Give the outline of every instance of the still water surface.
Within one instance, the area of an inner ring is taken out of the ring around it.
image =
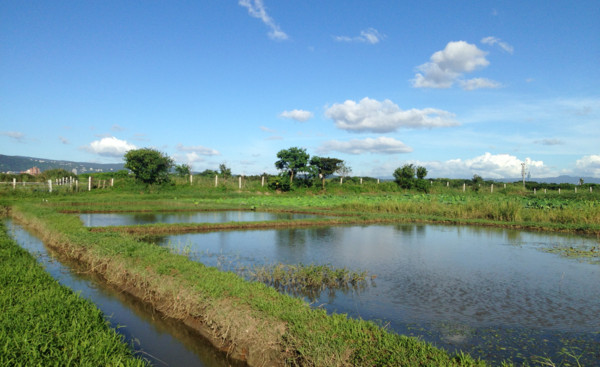
[[[87,227],[116,226],[162,223],[172,224],[179,223],[220,223],[233,222],[264,221],[285,220],[315,218],[315,215],[292,213],[279,213],[246,211],[218,211],[214,212],[188,212],[166,213],[88,213],[79,215],[83,223]]]
[[[462,350],[497,364],[507,357],[515,362],[531,361],[534,356],[550,357],[557,365],[563,361],[575,362],[561,353],[562,347],[582,357],[583,365],[600,365],[600,264],[592,264],[542,251],[553,246],[568,246],[588,248],[599,245],[597,239],[555,234],[533,233],[502,229],[432,225],[403,224],[275,230],[234,231],[166,236],[157,239],[157,243],[188,254],[194,260],[232,270],[245,266],[280,263],[329,264],[354,270],[366,270],[377,277],[372,285],[362,291],[330,292],[324,291],[314,304],[327,310],[375,321],[399,333],[417,336],[452,351]]]
[[[171,319],[166,319],[138,300],[114,289],[108,287],[102,282],[87,275],[78,274],[68,263],[57,261],[47,250],[39,239],[31,235],[20,226],[11,221],[7,221],[7,226],[9,233],[19,245],[34,255],[49,273],[63,285],[69,287],[94,303],[106,316],[112,327],[125,337],[127,343],[133,346],[137,354],[146,359],[154,366],[189,366],[210,367],[243,366],[246,365],[229,359],[196,333],[181,323]]]

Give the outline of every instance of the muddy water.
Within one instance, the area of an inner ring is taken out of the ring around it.
[[[588,248],[600,246],[597,239],[554,234],[532,233],[502,229],[408,224],[249,231],[235,231],[167,236],[158,241],[175,249],[184,248],[192,259],[231,270],[244,266],[279,263],[330,264],[355,270],[365,270],[377,276],[374,284],[359,292],[324,292],[313,303],[328,310],[375,321],[399,333],[417,336],[452,351],[461,350],[496,364],[505,359],[532,363],[548,356],[557,365],[576,362],[564,352],[580,356],[581,365],[597,365],[600,358],[600,265],[563,257],[543,250],[559,246]]]
[[[112,226],[137,225],[159,223],[218,223],[235,222],[258,221],[288,220],[297,219],[314,218],[318,216],[313,215],[293,213],[277,213],[246,211],[219,211],[215,212],[189,212],[167,213],[99,213],[79,214],[84,226],[91,227]]]
[[[33,236],[11,221],[7,221],[8,230],[17,243],[34,255],[50,274],[62,284],[80,293],[83,297],[92,301],[106,315],[109,322],[120,334],[124,335],[128,344],[132,345],[136,352],[155,366],[202,366],[209,367],[242,366],[246,365],[235,361],[228,360],[222,352],[218,351],[191,329],[176,320],[167,319],[136,299],[104,285],[96,279],[79,274],[74,270],[74,266],[59,261],[50,254],[39,239]]]

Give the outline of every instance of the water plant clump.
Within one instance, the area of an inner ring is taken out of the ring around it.
[[[296,295],[302,295],[314,299],[326,288],[332,291],[339,290],[347,290],[351,289],[356,290],[364,289],[368,284],[368,280],[374,281],[375,276],[370,276],[367,271],[351,271],[345,267],[341,268],[336,268],[329,264],[323,265],[312,264],[306,265],[301,263],[295,265],[283,264],[282,263],[271,265],[256,265],[246,270],[247,276],[252,280],[261,282],[273,287],[280,291]]]

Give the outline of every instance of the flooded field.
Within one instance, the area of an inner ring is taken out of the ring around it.
[[[598,245],[597,239],[573,236],[473,227],[403,224],[274,230],[234,231],[166,236],[157,240],[159,244],[187,254],[194,260],[243,274],[249,267],[273,264],[329,264],[354,270],[365,270],[377,277],[366,289],[330,292],[326,290],[310,301],[317,307],[374,321],[399,333],[417,336],[449,350],[462,350],[496,364],[505,359],[533,362],[549,358],[555,363],[574,363],[576,357],[584,365],[594,365],[600,358],[600,265],[581,259],[571,259],[546,251],[562,247],[591,248]]]
[[[286,220],[315,218],[315,215],[292,213],[280,213],[248,211],[214,211],[212,212],[188,212],[166,213],[88,213],[79,215],[83,223],[87,227],[117,226],[162,223],[174,224],[177,223],[217,223],[236,222]]]

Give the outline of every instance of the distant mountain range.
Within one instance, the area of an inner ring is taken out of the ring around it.
[[[0,172],[18,173],[29,169],[35,166],[39,168],[41,172],[51,169],[57,169],[61,168],[66,170],[75,174],[79,174],[97,172],[114,172],[124,169],[124,163],[114,164],[105,164],[67,161],[39,158],[19,156],[14,156],[0,155]]]

